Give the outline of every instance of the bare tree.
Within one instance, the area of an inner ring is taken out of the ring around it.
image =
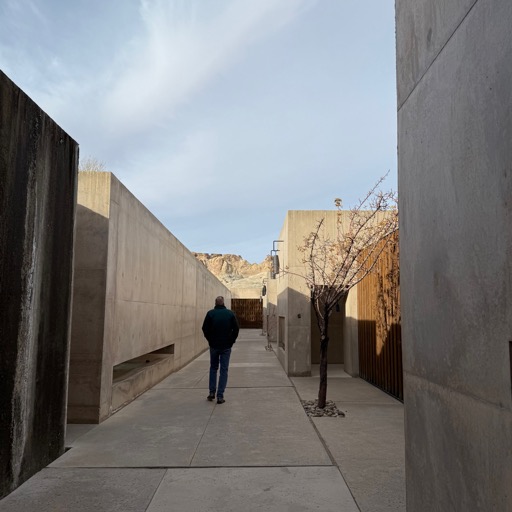
[[[106,172],[106,167],[104,163],[100,161],[96,158],[89,156],[79,162],[79,172]]]
[[[342,199],[335,199],[335,205],[337,209],[336,232],[334,236],[328,237],[324,218],[319,220],[314,230],[305,237],[303,245],[298,248],[303,254],[302,261],[306,270],[302,276],[309,288],[311,301],[320,333],[320,381],[317,407],[324,408],[326,404],[329,331],[329,319],[331,314],[340,304],[344,306],[350,289],[359,283],[374,267],[379,257],[386,247],[391,234],[398,230],[398,216],[396,194],[392,191],[383,193],[379,188],[387,175],[378,180],[376,184],[356,206],[348,211],[342,211]]]

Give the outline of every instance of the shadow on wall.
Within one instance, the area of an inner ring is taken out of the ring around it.
[[[403,371],[402,362],[401,325],[393,322],[386,330],[384,336],[379,336],[377,332],[377,325],[376,321],[358,320],[359,346],[359,369],[360,377],[403,402]]]
[[[76,213],[76,227],[71,337],[69,376],[68,409],[68,421],[75,421],[75,415],[80,422],[98,422],[98,411],[100,407],[105,323],[107,266],[108,254],[109,219],[78,203]]]
[[[278,340],[278,325],[277,306],[274,304],[269,302],[267,307],[263,314],[265,315],[264,322],[264,328],[266,332],[268,342],[277,346]]]
[[[334,310],[329,318],[329,330],[328,361],[329,364],[344,364],[344,345],[343,326],[345,314],[344,313],[344,304],[337,308],[340,310]],[[311,364],[320,364],[320,330],[317,323],[313,305],[311,303]]]

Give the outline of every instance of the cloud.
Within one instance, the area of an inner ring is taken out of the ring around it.
[[[123,182],[131,192],[136,193],[137,197],[143,204],[151,206],[151,210],[156,216],[176,217],[189,216],[192,210],[197,213],[207,210],[210,206],[203,200],[212,194],[220,182],[216,179],[214,171],[217,161],[217,147],[215,135],[211,132],[203,130],[189,133],[180,146],[170,155],[166,148],[159,152],[154,152],[150,155],[144,152],[139,159],[135,158],[127,172],[123,173]]]
[[[105,99],[104,120],[112,135],[124,136],[134,132],[142,132],[171,118],[178,107],[188,101],[220,72],[242,57],[245,49],[250,45],[286,24],[305,8],[312,4],[311,0],[254,0],[241,2],[236,0],[222,2],[223,9],[205,17],[202,11],[204,4],[191,1],[172,2],[164,0],[141,0],[140,14],[144,30],[128,44],[116,67],[120,72]]]

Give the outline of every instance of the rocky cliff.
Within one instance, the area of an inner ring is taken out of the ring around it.
[[[267,272],[269,272],[271,267],[271,260],[269,255],[262,263],[256,264],[252,264],[248,262],[239,255],[221,254],[193,253],[196,258],[200,261],[222,282],[230,289],[237,288],[261,288],[263,279],[267,277]]]

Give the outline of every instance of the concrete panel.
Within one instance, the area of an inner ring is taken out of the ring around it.
[[[87,424],[66,424],[66,430],[65,447],[71,447],[75,443],[77,439],[91,430],[96,427],[95,425]]]
[[[1,502],[1,508],[3,512],[25,512],[31,511],[36,503],[38,512],[72,511],[77,512],[141,512],[146,510],[165,473],[163,469],[110,469],[106,470],[76,469],[69,468],[64,471],[60,469],[45,469],[29,481],[30,492],[26,492],[23,486]]]
[[[338,406],[344,410],[349,407],[350,403],[354,402],[366,404],[379,403],[394,405],[399,403],[396,399],[384,393],[374,386],[359,378],[347,378],[343,377],[337,378],[329,377],[333,372],[328,369],[327,399],[339,402]],[[291,379],[293,384],[302,400],[309,400],[316,399],[318,395],[319,383],[319,377],[303,378],[298,377]]]
[[[96,422],[100,405],[99,401],[100,391],[100,381],[102,369],[102,360],[90,360],[86,358],[75,357],[70,364],[70,374],[74,375],[69,385],[67,422],[72,423],[81,422],[84,418],[84,411],[88,409],[87,418],[88,422]]]
[[[232,298],[243,299],[259,299],[261,295],[261,291],[262,287],[260,286],[256,288],[239,288],[231,287],[230,289],[232,294]]]
[[[221,471],[217,469],[193,469],[177,470],[173,469],[168,471],[147,512],[166,512],[170,510],[181,510],[189,512],[237,512],[241,511],[254,512],[265,510],[304,512],[315,510],[327,512],[358,512],[358,508],[340,474],[336,468],[284,468],[226,468]]]
[[[450,510],[465,511],[469,510],[502,511],[512,510],[512,414],[503,411],[487,403],[469,396],[464,397],[448,389],[408,375],[406,391],[406,422],[407,448],[406,459],[407,491],[408,495],[407,504],[409,510]]]
[[[403,405],[396,401],[394,405],[363,405],[359,403],[349,405],[345,417],[338,420],[330,418],[313,418],[315,425],[335,460],[361,511],[402,512],[406,511],[405,480],[404,420]],[[472,510],[469,506],[466,510]]]
[[[147,392],[93,429],[76,440],[73,447],[53,463],[51,467],[111,467],[176,467],[189,466],[210,419],[215,403],[207,402],[204,390],[179,389],[167,390],[163,389],[153,390]]]
[[[287,373],[291,376],[306,376],[310,375],[311,369],[311,329],[309,325],[299,326],[287,324],[287,342],[288,360]]]
[[[238,389],[227,389],[225,396],[227,403],[216,407],[192,461],[192,466],[249,466],[330,465],[331,462],[298,400],[294,390],[289,388],[265,388],[264,393],[257,389]],[[285,430],[276,428],[275,416],[284,415],[287,419]],[[297,451],[297,445],[301,445],[301,450]]]
[[[397,77],[398,103],[399,109],[432,63],[438,56],[465,17],[475,4],[477,0],[462,0],[442,2],[430,0],[397,0],[395,3],[396,9],[397,53]]]
[[[358,333],[358,305],[357,286],[350,291],[345,304],[345,316],[343,328],[344,350],[344,369],[350,376],[355,377],[359,376],[359,356]]]
[[[73,307],[74,319],[71,333],[72,339],[87,338],[88,343],[71,343],[71,365],[76,358],[101,361],[103,332],[105,328],[105,299],[106,269],[84,269],[76,268],[74,274],[74,287],[76,291],[73,295]],[[71,378],[70,387],[74,384]]]
[[[265,363],[248,363],[241,366],[237,363],[231,362],[229,368],[227,389],[251,387],[255,388],[262,387],[291,387],[292,385],[288,377],[284,374],[281,366],[273,364],[265,367]],[[197,383],[195,387],[201,387],[208,390],[209,378],[209,374],[207,371],[202,379]]]
[[[65,403],[67,384],[72,278],[72,266],[78,154],[78,145],[4,74],[0,72],[0,281],[0,327],[2,350],[0,362],[0,498],[61,454],[64,449]]]
[[[510,486],[512,479],[512,413],[510,347],[512,336],[512,266],[512,211],[509,204],[512,193],[512,118],[511,114],[512,52],[512,4],[507,0],[452,3],[458,14],[447,20],[431,19],[418,7],[424,5],[434,12],[441,3],[433,1],[397,2],[397,48],[412,45],[413,51],[404,63],[399,62],[399,91],[408,91],[407,77],[416,66],[424,58],[404,20],[419,15],[418,27],[432,26],[432,33],[445,31],[446,22],[454,26],[448,41],[399,110],[399,187],[400,193],[401,279],[404,361],[404,391],[407,449],[406,454],[407,508],[418,512],[436,510],[512,510]]]

